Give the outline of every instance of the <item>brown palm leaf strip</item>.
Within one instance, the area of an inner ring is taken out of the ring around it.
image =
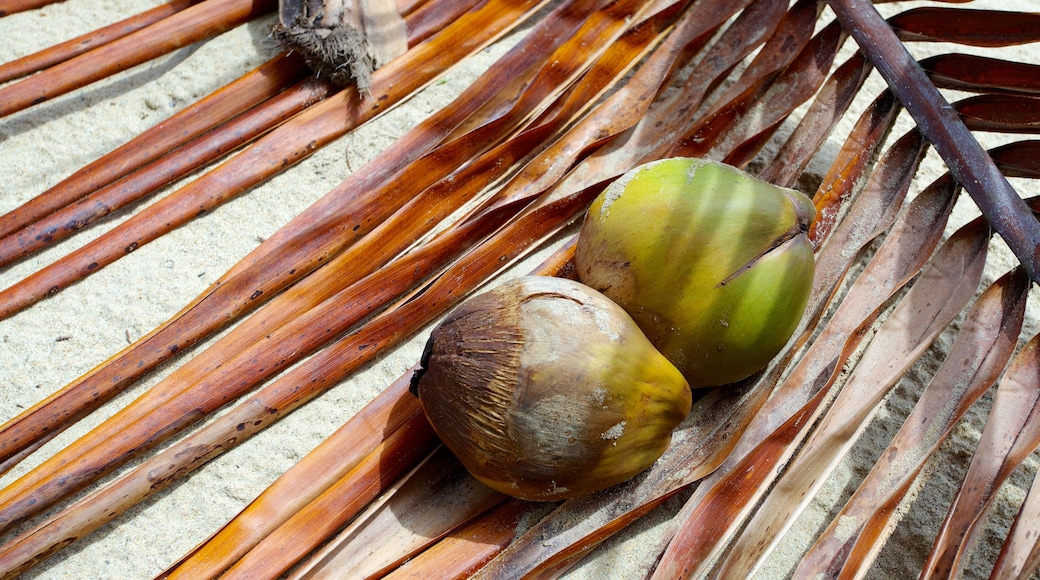
[[[678,429],[673,437],[673,444],[651,469],[644,480],[623,485],[605,495],[567,501],[555,512],[514,543],[482,573],[491,576],[555,573],[604,539],[654,507],[684,485],[710,472],[725,456],[744,426],[764,399],[767,389],[748,384],[738,389],[713,390],[696,404],[689,417]],[[825,105],[812,109],[818,114],[837,119]],[[813,126],[825,125],[807,116],[806,121]],[[845,70],[839,78],[859,78],[860,74],[849,75]],[[814,146],[804,146],[797,149],[808,155]],[[804,164],[807,160],[791,158],[793,164]],[[813,140],[823,139],[822,135],[814,135]]]
[[[765,143],[790,113],[789,103],[802,103],[811,100],[826,78],[843,39],[839,26],[828,26],[786,67],[785,76],[781,76],[753,100],[748,110],[725,135],[714,143],[704,156],[738,167],[744,167],[761,149]],[[787,77],[793,77],[798,74],[807,74],[808,78],[798,78],[798,82],[788,82]],[[682,155],[682,150],[673,150],[674,155]]]
[[[489,568],[480,572],[482,576],[503,577],[519,577],[531,574],[557,573],[574,562],[598,543],[657,505],[683,486],[681,482],[698,478],[697,473],[707,473],[712,467],[692,469],[704,458],[705,451],[688,452],[682,456],[671,451],[684,445],[680,442],[654,465],[647,478],[636,484],[627,484],[593,498],[572,500],[537,525],[535,529],[507,549],[508,558],[495,560]],[[715,403],[700,402],[687,428],[680,427],[674,441],[711,441],[726,429],[725,420],[718,426],[719,419],[743,403],[731,396],[720,396],[717,390],[709,398]],[[484,547],[452,545],[455,552],[450,555],[442,550],[417,557],[423,564],[425,570],[434,569],[457,570],[459,574],[470,574],[471,567],[451,568],[455,559],[467,554],[470,547],[477,562],[487,552]],[[560,522],[559,528],[551,525],[556,519]],[[678,481],[672,475],[681,474]],[[714,457],[725,456],[723,452]]]
[[[890,528],[898,505],[928,458],[932,455],[964,414],[995,382],[1013,354],[1022,325],[1029,288],[1024,272],[1019,271],[1006,275],[990,286],[976,302],[948,355],[923,392],[915,407],[877,463],[853,495],[800,562],[795,575],[823,573],[829,577],[856,577],[865,572],[880,546],[885,530]],[[839,520],[842,530],[838,532]]]
[[[311,74],[300,58],[289,54],[280,54],[259,67],[198,102],[186,107],[158,125],[135,137],[121,147],[80,169],[76,173],[45,191],[29,202],[0,216],[0,237],[5,237],[28,226],[33,222],[80,199],[87,193],[103,187],[167,153],[208,132],[218,131],[224,122],[261,102],[276,96],[289,86]],[[449,9],[431,9],[441,4],[427,4],[425,9],[405,14],[411,45],[418,44],[446,25],[476,0],[453,3]],[[295,90],[314,91],[314,86],[297,86]],[[167,179],[173,181],[183,174],[177,172]],[[8,243],[0,240],[0,246]]]
[[[702,551],[705,550],[709,551],[713,548],[702,548],[701,551],[689,558],[685,558],[686,561],[703,563],[705,561],[709,558],[708,552]],[[720,485],[719,480],[724,476],[720,475],[711,477],[711,483],[716,485],[716,487],[712,487],[712,494],[717,493]],[[665,568],[665,574],[671,573],[678,574],[677,566],[674,561],[665,564],[672,567],[670,568]],[[691,506],[694,506],[702,494],[706,494],[708,489],[708,485],[703,485],[702,488],[691,503]],[[684,551],[682,547],[674,549],[672,556],[666,556],[669,557],[674,557],[676,553]],[[684,543],[692,541],[692,538],[687,536],[682,539]],[[705,546],[712,543],[706,539],[701,546]],[[681,518],[686,518],[685,512]],[[685,510],[690,512],[690,509]],[[855,338],[853,333],[853,338]]]
[[[913,343],[904,345],[905,352],[899,353],[891,349],[909,336],[900,329],[891,339],[886,333],[893,324],[898,328],[912,328],[919,333],[928,330],[936,335],[963,306],[974,290],[974,286],[964,286],[961,291],[968,294],[963,300],[948,298],[938,301],[944,308],[945,317],[939,318],[936,313],[929,313],[923,321],[903,322],[895,315],[909,316],[910,302],[919,293],[912,290],[885,324],[877,337],[860,360],[854,373],[808,442],[778,484],[770,493],[738,541],[720,573],[733,575],[750,574],[773,543],[779,540],[840,457],[854,441],[853,430],[861,431],[881,398],[902,375],[906,368],[892,368],[893,363],[902,362],[907,367],[934,338],[928,335],[915,335]],[[988,107],[973,107],[978,101],[968,101],[967,108],[975,110],[976,115],[969,124],[993,129],[1025,131],[1036,112],[1028,112],[1022,120],[1021,109],[1009,115],[1006,110]],[[923,286],[931,301],[945,290],[942,280],[951,272],[960,272],[953,280],[971,281],[979,276],[960,271],[966,266],[959,261],[941,266],[942,278],[936,276],[934,263],[925,270],[915,288]],[[1024,301],[1029,286],[1021,275],[1014,286]],[[985,228],[980,219],[972,227]],[[943,324],[933,327],[937,320],[946,320]],[[930,274],[939,281],[928,282]],[[1023,120],[1028,121],[1023,125],[1016,125]]]
[[[548,520],[537,526],[539,533],[530,533],[519,541],[518,545],[529,549],[518,553],[514,546],[507,551],[510,557],[497,559],[482,574],[494,576],[505,575],[516,577],[530,573],[545,574],[548,570],[559,571],[559,566],[566,566],[576,557],[657,504],[681,487],[683,478],[696,478],[697,470],[692,467],[705,459],[694,450],[687,449],[682,453],[667,454],[657,463],[665,467],[652,469],[649,477],[637,486],[625,486],[607,498],[598,496],[591,501],[574,500],[565,504],[569,509],[566,517],[558,518],[562,521],[582,521],[582,525],[563,524],[561,528],[545,527]],[[700,424],[696,419],[687,422],[692,432],[702,427],[704,432],[687,434],[682,429],[676,440],[702,441],[706,439],[706,434],[719,427],[706,418],[723,416],[735,406],[731,397],[715,397],[716,406],[705,404],[704,421]],[[792,69],[792,77],[803,78],[809,86],[814,82],[811,75],[800,75]],[[796,99],[792,98],[792,102],[787,110],[794,109]],[[684,474],[677,480],[672,477],[675,473]],[[797,95],[799,91],[792,91],[792,95]]]
[[[658,577],[689,577],[697,567],[706,565],[750,509],[763,490],[762,484],[776,468],[784,463],[792,450],[790,442],[798,439],[801,430],[819,410],[819,406],[841,367],[878,313],[885,300],[916,274],[937,244],[956,196],[956,185],[950,178],[939,181],[914,200],[868,266],[868,271],[858,278],[820,334],[812,343],[786,379],[782,382],[752,421],[734,451],[707,484],[702,484],[677,519],[678,530],[655,573]]]
[[[297,497],[286,489],[280,490],[276,483],[290,479],[307,483],[326,477],[331,465],[341,468],[321,490],[327,489],[332,483],[352,472],[391,435],[414,421],[427,422],[417,399],[407,393],[414,367],[385,389],[355,415],[285,473],[257,498],[252,501],[247,509],[258,512],[268,507],[278,507],[265,512],[256,521],[262,525],[259,530],[246,527],[235,529],[238,519],[231,521],[215,534],[172,565],[159,578],[168,578],[174,570],[188,577],[196,577],[205,573],[215,575],[227,568],[271,530],[316,497],[320,492],[310,495],[295,504]],[[190,463],[171,469],[157,478],[157,484],[162,485],[205,461],[202,453]],[[410,437],[409,445],[428,451],[436,442],[429,430],[421,432],[425,437]],[[184,450],[186,445],[179,442],[154,458],[173,457],[173,449]],[[264,501],[279,493],[285,494],[279,501]],[[211,447],[210,453],[220,453],[222,449]],[[303,492],[307,494],[306,484],[299,484]],[[126,477],[134,477],[140,472],[136,470]]]
[[[961,574],[962,561],[984,519],[983,514],[1006,479],[1040,444],[1040,340],[1034,337],[1015,358],[1001,379],[983,432],[964,481],[955,497],[930,553],[921,578],[946,578]]]
[[[378,578],[398,567],[402,562],[423,551],[441,537],[504,502],[508,496],[487,487],[469,474],[454,455],[441,444],[437,449],[360,514],[331,540],[324,544],[291,573],[290,578],[297,579],[325,577]]]
[[[922,67],[937,87],[981,93],[982,89],[997,92],[1009,92],[1035,96],[1040,95],[1040,65],[998,59],[966,54],[955,53],[934,56],[921,61]]]
[[[275,6],[274,0],[205,0],[142,29],[51,67],[31,77],[0,89],[0,118],[66,93],[177,49],[216,35],[273,10]]]
[[[186,145],[116,181],[0,240],[0,268],[71,236],[83,228],[245,145],[333,92],[333,87],[325,81],[311,78],[303,81],[252,109],[225,123]]]
[[[34,530],[0,547],[0,571],[11,573],[20,571],[114,518],[137,501],[261,429],[332,384],[321,379],[304,386],[286,387],[285,383],[277,383],[263,390],[222,417],[150,461],[149,467],[132,472],[131,477],[120,479],[72,507],[58,514]],[[467,227],[458,228],[435,244],[429,244],[413,255],[396,263],[396,267],[367,278],[355,294],[349,294],[346,298],[357,297],[349,309],[362,313],[371,311],[396,292],[395,287],[414,285],[414,277],[436,266],[452,256],[457,245],[483,226],[485,233],[498,222],[492,218],[484,223],[475,220]],[[197,409],[184,412],[174,418],[172,409],[161,419],[167,422],[169,432],[176,432],[209,410],[215,409],[228,400],[221,393],[197,393],[188,403],[197,405]],[[153,440],[139,444],[142,449],[161,440],[167,433],[146,424],[152,428]],[[142,428],[141,422],[126,427],[129,438]],[[308,330],[314,335],[323,331],[312,323]],[[113,453],[132,454],[138,450],[124,448]],[[270,342],[276,343],[285,337],[275,335]],[[287,337],[298,328],[286,328]],[[285,353],[273,352],[271,356],[285,356]],[[88,455],[83,461],[98,461]]]
[[[624,101],[619,101],[620,105],[616,108],[612,107],[606,107],[607,110],[599,116],[593,114],[592,118],[597,120],[601,123],[605,123],[609,126],[627,115],[632,116],[632,106],[623,106]],[[546,161],[559,159],[554,151],[568,152],[572,157],[582,149],[562,142],[563,146],[554,148],[541,157]],[[581,137],[578,142],[584,139],[590,139],[602,138],[602,129],[597,129],[593,126],[574,131]],[[280,502],[296,501],[301,495],[298,481],[293,487],[291,496],[287,497],[283,500],[275,500],[267,501],[265,505],[279,504],[278,507],[273,507],[270,509],[281,509]],[[529,168],[533,167],[537,170],[532,172],[526,178],[535,181],[544,176],[545,164],[536,162],[529,165]],[[265,525],[272,520],[272,517],[264,516],[257,519],[256,524],[250,524],[242,526],[242,529],[252,530],[257,528],[257,525]],[[315,476],[312,475],[304,479],[309,484],[316,480]],[[520,190],[530,189],[530,185],[523,185],[523,178],[521,182]],[[277,486],[273,486],[266,495],[275,493]],[[258,500],[250,509],[255,508],[263,503]],[[632,101],[637,103],[645,100],[644,98]],[[292,513],[285,510],[280,510],[279,513]],[[508,199],[511,197],[507,195],[503,198]],[[645,69],[640,69],[641,74]],[[639,114],[635,114],[636,119]]]
[[[1040,565],[1040,533],[1037,528],[1040,523],[1040,482],[1035,478],[1009,532],[1008,536],[994,565],[990,578],[994,580],[1026,580],[1034,575]],[[1034,337],[1034,343],[1040,338]]]
[[[86,166],[34,198],[0,217],[0,246],[11,244],[8,236],[22,229],[144,165],[204,134],[216,126],[275,96],[308,74],[300,59],[281,54],[214,93],[189,106],[157,125],[145,131],[127,143]]]
[[[54,213],[12,235],[12,239],[0,240],[0,266],[67,237],[89,224],[155,190],[162,185],[178,179],[250,141],[307,107],[332,93],[332,86],[321,80],[309,78],[227,123],[216,125],[186,110],[152,131],[146,132],[112,154],[99,160],[87,168],[129,171],[147,152],[165,152],[198,135],[181,131],[175,122],[183,120],[198,128],[213,127],[204,136],[124,178],[91,194],[76,204]],[[74,177],[43,194],[59,194],[61,199],[47,199],[52,205],[86,190],[87,185]],[[271,62],[289,61],[280,67],[291,70],[296,80],[308,74],[308,70],[299,59],[282,55]],[[32,209],[42,212],[55,205],[33,208],[35,204],[45,201],[38,198],[12,212],[24,219]],[[424,39],[419,33],[429,32],[428,26],[411,26],[408,40],[413,46]],[[243,91],[233,83],[215,95],[232,93],[239,102],[247,102]],[[410,25],[435,20],[431,18],[420,19],[427,11],[406,20]],[[130,159],[120,160],[116,153],[129,153]],[[71,192],[65,184],[70,181],[77,186]]]
[[[100,46],[111,42],[196,4],[200,0],[175,0],[156,7],[40,51],[0,65],[0,84],[34,73]],[[0,8],[0,16],[4,10]]]
[[[276,528],[341,480],[347,483],[340,488],[351,496],[364,495],[359,499],[347,500],[359,510],[380,490],[361,483],[365,476],[356,472],[356,466],[378,447],[383,440],[410,421],[427,422],[416,398],[407,392],[414,367],[383,391],[362,410],[277,480],[244,510],[209,540],[184,557],[162,576],[178,575],[188,578],[216,574],[228,567]],[[545,275],[559,273],[570,256],[566,248],[558,252],[536,271]],[[438,442],[431,431],[422,431],[420,436],[410,436],[401,443],[406,446],[430,449]],[[400,475],[409,465],[399,464],[395,473]],[[164,456],[173,457],[173,452],[163,452]],[[144,471],[137,469],[131,476]]]
[[[384,577],[388,580],[420,579],[435,577],[444,579],[459,580],[469,577],[492,557],[506,547],[516,536],[520,523],[526,515],[539,509],[541,505],[511,498],[464,527],[453,532]]]
[[[775,28],[767,25],[766,29],[772,33],[758,54],[742,73],[738,81],[726,89],[709,110],[700,114],[698,123],[677,134],[673,132],[665,133],[652,151],[646,155],[645,160],[668,156],[703,156],[716,142],[719,136],[729,130],[741,112],[745,111],[768,83],[779,74],[799,56],[812,34],[812,30],[821,3],[815,0],[800,0],[781,18]],[[681,105],[669,121],[673,126],[681,119],[687,119],[692,112]],[[691,87],[698,91],[701,87],[694,81]]]
[[[930,81],[919,64],[912,58],[889,25],[884,21],[870,2],[863,0],[827,0],[839,19],[871,60],[958,180],[969,193],[976,204],[1034,279],[1040,275],[1040,224],[934,85]],[[1000,26],[990,20],[981,23],[975,11],[968,12],[961,9],[945,9],[945,18],[930,18],[927,39],[940,38],[956,24],[988,32],[987,26]],[[1003,13],[1002,23],[1026,22],[1022,31],[1027,35],[1013,37],[1012,42],[1023,42],[1025,38],[1037,39],[1036,15]],[[964,34],[959,34],[957,38],[964,40]],[[919,29],[915,34],[924,37]]]
[[[541,203],[521,216],[450,268],[420,294],[376,318],[283,376],[239,407],[258,409],[257,417],[262,418],[264,409],[279,408],[266,394],[285,400],[288,395],[279,392],[293,391],[294,399],[309,398],[373,358],[381,349],[394,345],[431,321],[460,300],[470,291],[529,251],[533,244],[556,232],[589,203],[599,187]],[[235,573],[247,578],[260,577],[283,570],[301,557],[330,532],[357,513],[372,497],[361,501],[348,499],[369,487],[352,478],[350,485],[332,486],[302,515],[297,515],[289,527],[279,527],[278,536],[266,536],[264,548],[254,547],[250,556],[236,564]],[[319,525],[297,523],[309,513],[318,513]],[[320,509],[320,505],[345,506],[345,501],[353,508],[332,512]],[[296,532],[307,532],[310,538],[322,536],[309,546]],[[292,536],[294,545],[289,546],[282,540],[271,539],[283,535]],[[409,438],[402,446],[411,449],[420,443]],[[373,496],[381,490],[370,487]],[[403,465],[401,474],[411,465]]]
[[[505,29],[515,25],[522,15],[536,3],[532,0],[495,11],[497,4],[492,0],[456,20],[450,28],[383,67],[370,94],[361,97],[354,88],[347,88],[292,119],[238,156],[154,204],[99,238],[0,293],[0,316],[6,317],[65,287],[197,216],[306,157],[322,146],[383,111],[430,80],[463,55],[484,45]],[[462,26],[484,26],[479,34],[462,35]]]
[[[58,0],[2,0],[0,3],[0,17],[10,14],[35,9],[55,2]]]
[[[874,411],[891,388],[969,302],[977,289],[985,263],[990,235],[989,226],[981,220],[962,228],[943,245],[877,332],[834,401],[758,508],[716,572],[723,575],[750,575],[754,573],[800,514],[836,465],[866,427]]]
[[[279,238],[274,242],[284,249],[266,261],[250,262],[231,271],[246,271],[244,276],[226,275],[169,321],[82,377],[6,424],[0,431],[0,451],[5,460],[34,444],[37,438],[63,428],[178,351],[243,313],[258,306],[287,286],[326,261],[329,255],[320,255],[306,262],[293,252],[301,246]],[[329,130],[338,135],[357,119],[325,105],[331,101],[344,108],[351,101],[348,90],[312,107],[285,124],[284,130],[277,130],[214,171],[184,188],[189,196],[221,195],[221,187],[232,187],[239,191],[282,168],[277,159],[264,161],[264,154],[277,153],[280,148],[295,149],[297,160],[311,152],[313,147],[296,148],[318,132],[330,139]],[[444,58],[442,46],[446,43],[461,49],[472,49],[480,44],[458,43],[454,36],[464,33],[469,41],[474,36],[465,30],[465,26],[480,25],[489,33],[515,23],[509,17],[518,15],[508,10],[499,11],[492,1],[489,11],[476,12],[461,20],[463,28],[448,31],[444,37],[432,39],[418,51],[437,62],[437,52]],[[404,75],[413,82],[416,75],[409,75],[403,65],[394,75],[387,75],[387,66],[375,72],[376,83],[394,84],[396,75]],[[392,156],[379,162],[384,166],[400,159]],[[373,97],[370,105],[378,107],[378,97]],[[268,250],[263,244],[254,254]],[[153,216],[151,223],[162,223]],[[363,173],[366,177],[379,172]],[[190,198],[185,205],[192,208]],[[320,108],[316,119],[313,113]]]
[[[234,383],[234,390],[230,391],[217,389],[214,383],[216,375],[201,389],[221,393],[222,401],[228,400],[265,377],[281,370],[286,365],[311,351],[320,343],[313,340],[326,340],[340,332],[380,303],[376,296],[392,296],[396,286],[377,279],[364,288],[375,286],[382,294],[360,291],[355,292],[364,296],[367,306],[361,307],[359,303],[350,299],[355,293],[346,292],[347,299],[340,303],[354,313],[331,317],[337,321],[339,330],[329,329],[320,322],[329,319],[331,306],[327,305],[311,310],[311,314],[300,316],[300,311],[307,310],[290,307],[283,309],[282,322],[290,318],[283,313],[293,313],[299,317],[291,322],[290,329],[285,332],[288,342],[280,339],[260,341],[255,348],[240,354],[232,360],[243,361],[236,364],[225,360],[219,374],[222,381]],[[160,403],[165,402],[163,413],[170,416],[175,390],[166,389],[157,396],[152,393],[134,403],[131,407],[122,411],[109,424],[114,426],[112,430],[121,441],[129,438],[128,425],[143,417]],[[472,164],[464,170],[465,175],[452,177],[444,182],[449,183],[460,182],[471,188],[479,188],[481,183],[485,184],[494,177],[494,168],[507,158],[508,150],[495,150],[478,162]],[[243,374],[241,370],[229,373],[225,371],[237,364],[245,364],[253,368],[258,366],[257,361],[263,361],[268,359],[281,361],[273,365],[260,362],[257,377],[251,381],[244,381],[240,379],[250,374]],[[405,218],[384,224],[381,228],[390,232],[400,230],[396,223],[406,223],[413,220],[410,213],[404,213]],[[358,249],[358,260],[372,254],[365,249],[377,249],[381,237],[371,236],[376,242]],[[489,213],[483,221],[488,223],[481,227],[493,227],[495,223],[492,218],[497,214],[509,215],[503,212],[508,206],[501,206],[497,212]],[[541,142],[545,137],[537,132],[518,142],[529,147],[532,141]],[[273,325],[262,325],[253,331],[269,337],[274,331]],[[409,263],[393,271],[402,272],[413,272],[413,277],[419,275],[414,265]],[[151,427],[149,433],[163,432],[166,419],[155,417],[151,421],[159,421],[159,431],[154,431],[155,427]],[[273,353],[263,354],[270,346],[277,346],[283,354]],[[110,462],[119,455],[110,449],[106,452]],[[104,433],[104,429],[99,429],[92,434],[96,441],[103,438],[97,433]],[[449,248],[459,246],[458,241],[454,240],[444,246]],[[307,336],[313,336],[308,346],[300,343]],[[399,278],[407,284],[412,283],[406,275]],[[424,208],[423,203],[414,203],[410,207]],[[156,402],[156,404],[142,406],[142,401]],[[38,488],[33,496],[39,500],[40,494]],[[589,33],[598,34],[594,27]],[[140,449],[131,447],[131,451],[136,452]],[[225,358],[234,352],[224,354]],[[173,420],[174,425],[181,419]],[[282,347],[293,345],[287,349]],[[284,353],[292,353],[291,357]],[[170,377],[165,382],[170,383]],[[180,392],[186,392],[182,387]],[[188,406],[195,406],[193,402]],[[131,410],[136,412],[128,414]]]

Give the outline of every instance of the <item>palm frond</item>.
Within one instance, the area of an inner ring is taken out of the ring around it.
[[[274,4],[210,0],[153,7],[127,0],[122,16],[94,14],[73,2],[42,8],[33,1],[10,3],[0,21],[0,75],[34,74],[0,88],[0,364],[4,425],[0,426],[0,574],[66,574],[119,557],[120,575],[175,577],[370,577],[687,576],[842,577],[974,574],[1024,578],[1035,571],[1037,491],[1024,495],[1036,469],[1037,311],[1031,278],[1040,260],[1040,224],[1024,195],[1040,172],[1040,63],[1034,62],[1039,17],[1027,3],[904,6],[852,0],[721,0],[398,1],[411,48],[372,75],[368,93],[309,78],[301,62],[265,39]],[[702,393],[663,457],[641,476],[599,494],[547,505],[507,499],[479,484],[443,449],[406,387],[428,326],[466,295],[517,273],[570,276],[573,226],[598,190],[640,162],[675,155],[710,157],[814,195],[817,268],[810,305],[794,339],[759,377]],[[17,32],[47,14],[86,21],[39,52]],[[124,107],[145,117],[100,115]]]

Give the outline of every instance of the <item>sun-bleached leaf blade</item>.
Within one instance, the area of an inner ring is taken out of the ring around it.
[[[994,580],[1025,580],[1033,576],[1040,566],[1040,505],[1040,484],[1035,477],[1033,483],[1016,517],[992,571],[990,578]]]
[[[1040,338],[1034,337],[1016,356],[1001,379],[982,435],[963,483],[955,497],[930,553],[921,578],[935,578],[948,577],[960,572],[963,557],[982,521],[982,517],[1002,484],[1016,467],[1040,445]]]
[[[505,548],[515,537],[524,516],[544,509],[543,505],[510,498],[491,511],[451,534],[384,577],[388,580],[421,579],[434,577],[461,580],[469,577],[491,558]]]
[[[359,516],[289,576],[295,579],[350,577],[355,578],[379,577],[392,570],[405,560],[420,552],[448,533],[503,502],[508,497],[486,487],[470,475],[449,450],[442,446],[385,495],[390,496],[373,502],[366,513]]]
[[[665,578],[702,573],[721,552],[773,477],[794,451],[793,443],[801,439],[820,411],[820,405],[836,379],[838,373],[888,298],[915,276],[937,245],[956,197],[957,186],[947,177],[938,181],[911,202],[864,271],[855,281],[833,315],[790,373],[756,415],[726,462],[699,487],[675,520],[676,533],[658,565],[655,576]]]
[[[720,566],[718,573],[729,577],[751,576],[788,530],[862,432],[887,393],[973,297],[985,265],[990,235],[986,222],[974,222],[971,226],[962,228],[943,245],[925,267],[913,286],[883,322],[837,396],[760,505]]]
[[[853,495],[803,558],[794,574],[849,578],[862,577],[893,526],[897,506],[905,496],[927,459],[933,455],[963,415],[996,381],[1013,354],[1022,327],[1030,284],[1021,269],[1004,276],[988,288],[976,301],[947,356],[922,393],[917,403],[886,450]]]

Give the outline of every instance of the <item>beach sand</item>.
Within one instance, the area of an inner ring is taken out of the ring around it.
[[[528,30],[522,28],[468,59],[402,105],[322,149],[302,163],[19,314],[0,322],[0,419],[8,419],[94,367],[169,318],[261,242],[425,117],[448,103]],[[224,524],[272,482],[417,361],[429,328],[314,400],[170,488],[165,489],[32,571],[27,578],[149,578],[160,572]],[[278,51],[269,34],[270,16],[0,120],[0,214],[14,208],[96,158],[265,61]],[[948,330],[894,389],[865,435],[837,469],[761,571],[762,578],[787,577],[817,533],[832,518],[885,447],[954,339]],[[988,413],[989,395],[977,405],[926,469],[929,477],[902,507],[903,519],[868,576],[874,578],[907,578],[917,574],[965,470]],[[70,0],[37,10],[0,18],[0,62],[5,62],[159,4],[157,0]],[[662,533],[687,494],[682,494],[605,544],[568,573],[575,578],[636,578],[651,566]],[[999,493],[967,572],[967,577],[986,577],[1038,465],[1032,456]],[[88,431],[205,347],[212,339],[181,355],[54,439],[0,480],[2,486]],[[125,211],[84,230],[79,235],[0,272],[2,289],[120,224],[130,215]],[[1001,241],[995,240],[984,282],[992,282],[1015,263]],[[996,50],[964,49],[1033,63],[1040,59],[1034,46]],[[915,193],[945,169],[932,153],[911,193]],[[965,194],[952,220],[950,231],[978,214]],[[1032,0],[989,1],[977,5],[1012,10],[1036,10]],[[825,152],[833,155],[855,118],[851,114],[835,132]],[[512,269],[509,277],[530,271],[552,248],[546,248]],[[1035,335],[1040,314],[1034,293],[1024,337]],[[827,164],[815,163],[801,183],[818,183]],[[1036,183],[1013,182],[1026,195],[1036,194]],[[876,95],[883,85],[875,74],[865,95]],[[914,4],[882,5],[889,15]],[[894,137],[910,126],[904,117]],[[932,46],[931,53],[950,49]],[[157,195],[175,190],[175,183]]]

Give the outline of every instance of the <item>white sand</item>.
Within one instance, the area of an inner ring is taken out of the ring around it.
[[[385,116],[328,146],[300,165],[34,307],[0,323],[0,418],[7,419],[72,380],[164,321],[264,239],[425,116],[444,105],[502,53],[511,42],[509,38],[455,68],[421,94]],[[215,460],[182,483],[156,495],[31,573],[40,578],[147,578],[159,572],[215,530],[419,358],[425,332],[246,443]],[[10,210],[114,147],[258,65],[274,52],[266,20],[258,21],[0,121],[0,212]],[[789,574],[804,549],[853,490],[897,428],[953,338],[947,332],[896,389],[863,439],[842,465],[769,562],[762,576],[779,577]],[[968,461],[988,410],[988,398],[982,402],[930,466],[931,478],[926,482],[873,570],[872,577],[905,578],[917,573]],[[68,0],[50,7],[0,19],[0,63],[158,4],[158,0]],[[618,536],[573,572],[574,577],[635,577],[648,566],[662,523],[682,505],[677,499]],[[1031,458],[1002,491],[969,575],[985,577],[1037,466]],[[188,358],[182,355],[41,449],[0,482],[6,484],[119,409]],[[0,272],[3,288],[119,224],[122,215],[91,227],[79,236]],[[999,240],[985,279],[993,280],[1014,263]],[[1003,9],[1036,10],[1032,1],[990,2],[984,4]],[[931,156],[917,189],[942,171],[941,163]],[[1008,58],[1037,62],[1036,48],[1014,49]],[[973,217],[971,202],[961,203],[953,227]],[[1037,332],[1038,304],[1033,299],[1026,336]],[[1035,195],[1036,184],[1016,181],[1021,192]],[[518,266],[516,272],[529,271],[537,257]],[[813,165],[810,170],[820,175],[827,167]],[[847,134],[851,119],[835,135]],[[885,5],[888,14],[899,8]]]

